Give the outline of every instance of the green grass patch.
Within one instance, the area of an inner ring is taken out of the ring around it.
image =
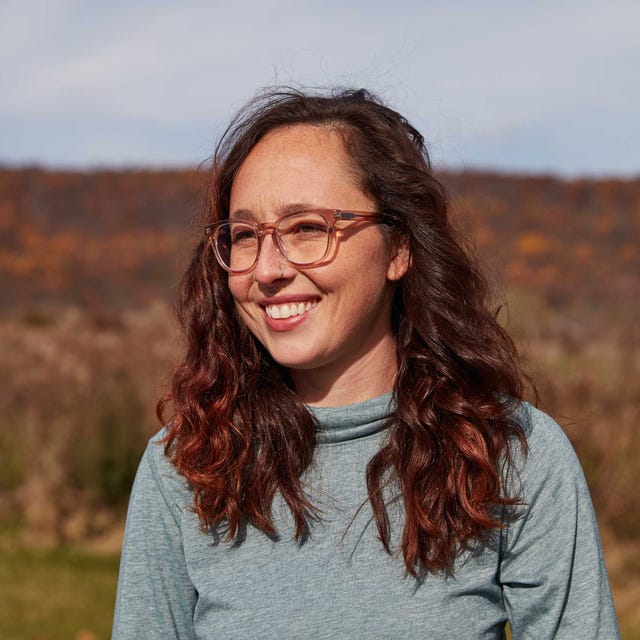
[[[4,640],[68,640],[81,639],[94,640],[109,639],[111,631],[119,558],[115,556],[96,555],[71,549],[39,550],[0,548],[0,637]]]
[[[106,640],[110,638],[118,568],[118,556],[97,554],[66,548],[43,550],[16,548],[11,543],[6,544],[12,537],[4,535],[0,537],[0,639],[8,640]],[[621,625],[623,640],[640,640],[640,626],[636,619],[622,620]],[[506,636],[507,640],[512,637],[507,623]]]
[[[620,628],[621,636],[622,640],[640,640],[640,624],[634,624],[621,622]]]

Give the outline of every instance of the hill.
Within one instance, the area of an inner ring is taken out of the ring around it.
[[[105,309],[140,307],[155,299],[172,300],[176,283],[201,229],[197,220],[206,196],[206,174],[194,170],[53,172],[37,169],[0,169],[0,304],[4,312],[70,304]],[[512,176],[488,173],[443,173],[440,178],[451,193],[454,215],[472,239],[495,281],[534,292],[554,307],[577,303],[622,305],[640,297],[640,180],[563,180],[552,177]]]

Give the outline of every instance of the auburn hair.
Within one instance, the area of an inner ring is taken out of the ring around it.
[[[456,556],[504,525],[504,515],[519,499],[508,492],[505,477],[514,443],[526,450],[526,441],[512,414],[528,380],[521,370],[514,344],[489,308],[486,282],[450,222],[446,192],[433,174],[423,137],[405,118],[365,90],[348,90],[319,94],[287,89],[262,94],[243,109],[225,132],[214,154],[205,223],[227,218],[233,177],[254,146],[271,130],[302,124],[330,128],[340,134],[362,189],[391,221],[393,234],[408,244],[412,264],[395,289],[392,316],[399,368],[394,387],[395,407],[381,448],[368,463],[365,480],[382,547],[391,552],[388,517],[382,490],[392,480],[400,489],[405,510],[401,549],[407,571],[413,575],[450,569]],[[247,524],[275,536],[271,505],[278,491],[292,512],[297,540],[304,537],[318,513],[305,492],[301,478],[313,458],[317,425],[305,405],[296,395],[286,369],[278,365],[239,319],[228,286],[228,274],[220,267],[203,236],[182,280],[176,311],[186,338],[186,355],[173,374],[170,391],[158,404],[158,417],[167,427],[164,451],[194,490],[194,508],[204,530],[225,531],[229,540],[241,537]]]

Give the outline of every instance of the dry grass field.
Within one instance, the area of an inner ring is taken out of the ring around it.
[[[99,319],[72,307],[55,316],[33,315],[0,321],[0,367],[6,374],[0,401],[0,438],[5,462],[0,468],[0,517],[6,528],[13,522],[11,537],[35,567],[36,563],[25,549],[94,548],[106,539],[100,549],[117,555],[120,530],[128,493],[138,459],[147,438],[158,429],[152,408],[163,387],[162,381],[180,349],[169,306],[159,302],[146,309],[115,314]],[[558,315],[522,292],[512,296],[509,322],[540,389],[541,405],[559,420],[575,445],[587,475],[605,544],[607,562],[615,592],[616,604],[623,625],[640,629],[640,497],[636,489],[640,482],[640,433],[637,428],[640,405],[638,339],[633,327],[604,332],[569,322],[566,313]],[[44,555],[43,563],[62,567],[64,555]],[[94,568],[86,579],[95,581]]]

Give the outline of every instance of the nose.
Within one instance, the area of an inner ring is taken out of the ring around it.
[[[284,277],[285,272],[289,266],[274,242],[273,231],[263,234],[262,241],[259,250],[258,259],[253,272],[254,281],[264,284],[270,284],[275,281]]]

